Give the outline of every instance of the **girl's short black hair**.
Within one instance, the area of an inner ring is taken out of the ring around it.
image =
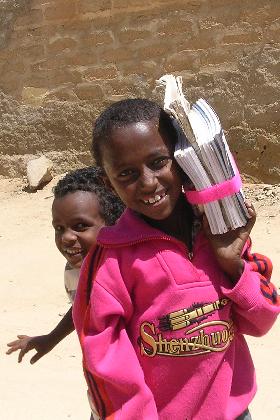
[[[175,144],[177,137],[177,133],[173,125],[171,117],[155,102],[145,99],[137,98],[135,99],[128,99],[116,102],[111,105],[102,112],[95,122],[93,130],[92,153],[97,165],[101,167],[103,166],[102,157],[102,145],[106,144],[110,139],[111,134],[114,129],[124,127],[130,124],[147,121],[156,121],[159,127],[159,131],[163,134],[171,138],[172,142]]]
[[[114,225],[125,209],[124,205],[121,201],[113,192],[107,189],[103,181],[101,168],[96,167],[87,167],[68,172],[63,178],[59,180],[53,191],[55,200],[63,197],[69,193],[73,193],[77,191],[93,192],[98,198],[102,218],[103,218],[106,225]]]

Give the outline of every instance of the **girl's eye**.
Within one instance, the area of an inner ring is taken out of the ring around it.
[[[155,159],[152,163],[153,170],[154,169],[160,169],[167,165],[171,158],[167,157],[160,157],[162,158]]]

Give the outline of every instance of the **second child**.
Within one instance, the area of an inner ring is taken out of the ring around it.
[[[124,207],[118,197],[105,187],[100,169],[93,167],[88,167],[75,170],[68,173],[60,180],[54,188],[54,199],[52,207],[52,222],[55,234],[55,242],[58,249],[67,261],[64,278],[65,288],[69,298],[73,302],[79,278],[80,269],[84,258],[90,247],[96,243],[96,239],[99,229],[105,225],[113,225],[123,212]],[[7,355],[19,350],[18,362],[21,362],[25,354],[31,350],[36,349],[36,354],[32,356],[30,363],[33,364],[50,351],[62,340],[74,330],[71,307],[67,313],[54,329],[48,334],[32,337],[25,335],[19,335],[17,340],[8,343],[9,349]]]

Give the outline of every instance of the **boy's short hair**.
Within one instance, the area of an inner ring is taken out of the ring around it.
[[[126,207],[117,196],[104,185],[101,168],[93,167],[87,167],[68,172],[63,178],[58,181],[57,185],[53,188],[54,198],[57,199],[61,198],[68,194],[78,191],[93,192],[98,198],[101,215],[104,220],[106,225],[113,225],[121,215]]]
[[[119,101],[114,103],[104,110],[96,120],[94,126],[93,130],[92,153],[96,163],[98,166],[102,167],[102,153],[101,148],[105,143],[109,141],[111,133],[115,129],[127,126],[127,125],[139,122],[157,121],[161,134],[167,135],[175,143],[177,139],[177,132],[173,125],[171,117],[155,102],[145,99],[137,98],[135,99],[128,99]]]

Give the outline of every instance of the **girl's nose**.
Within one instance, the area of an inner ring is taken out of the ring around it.
[[[155,189],[157,180],[155,172],[149,168],[144,168],[139,178],[140,185],[142,190],[146,192],[153,192]]]

